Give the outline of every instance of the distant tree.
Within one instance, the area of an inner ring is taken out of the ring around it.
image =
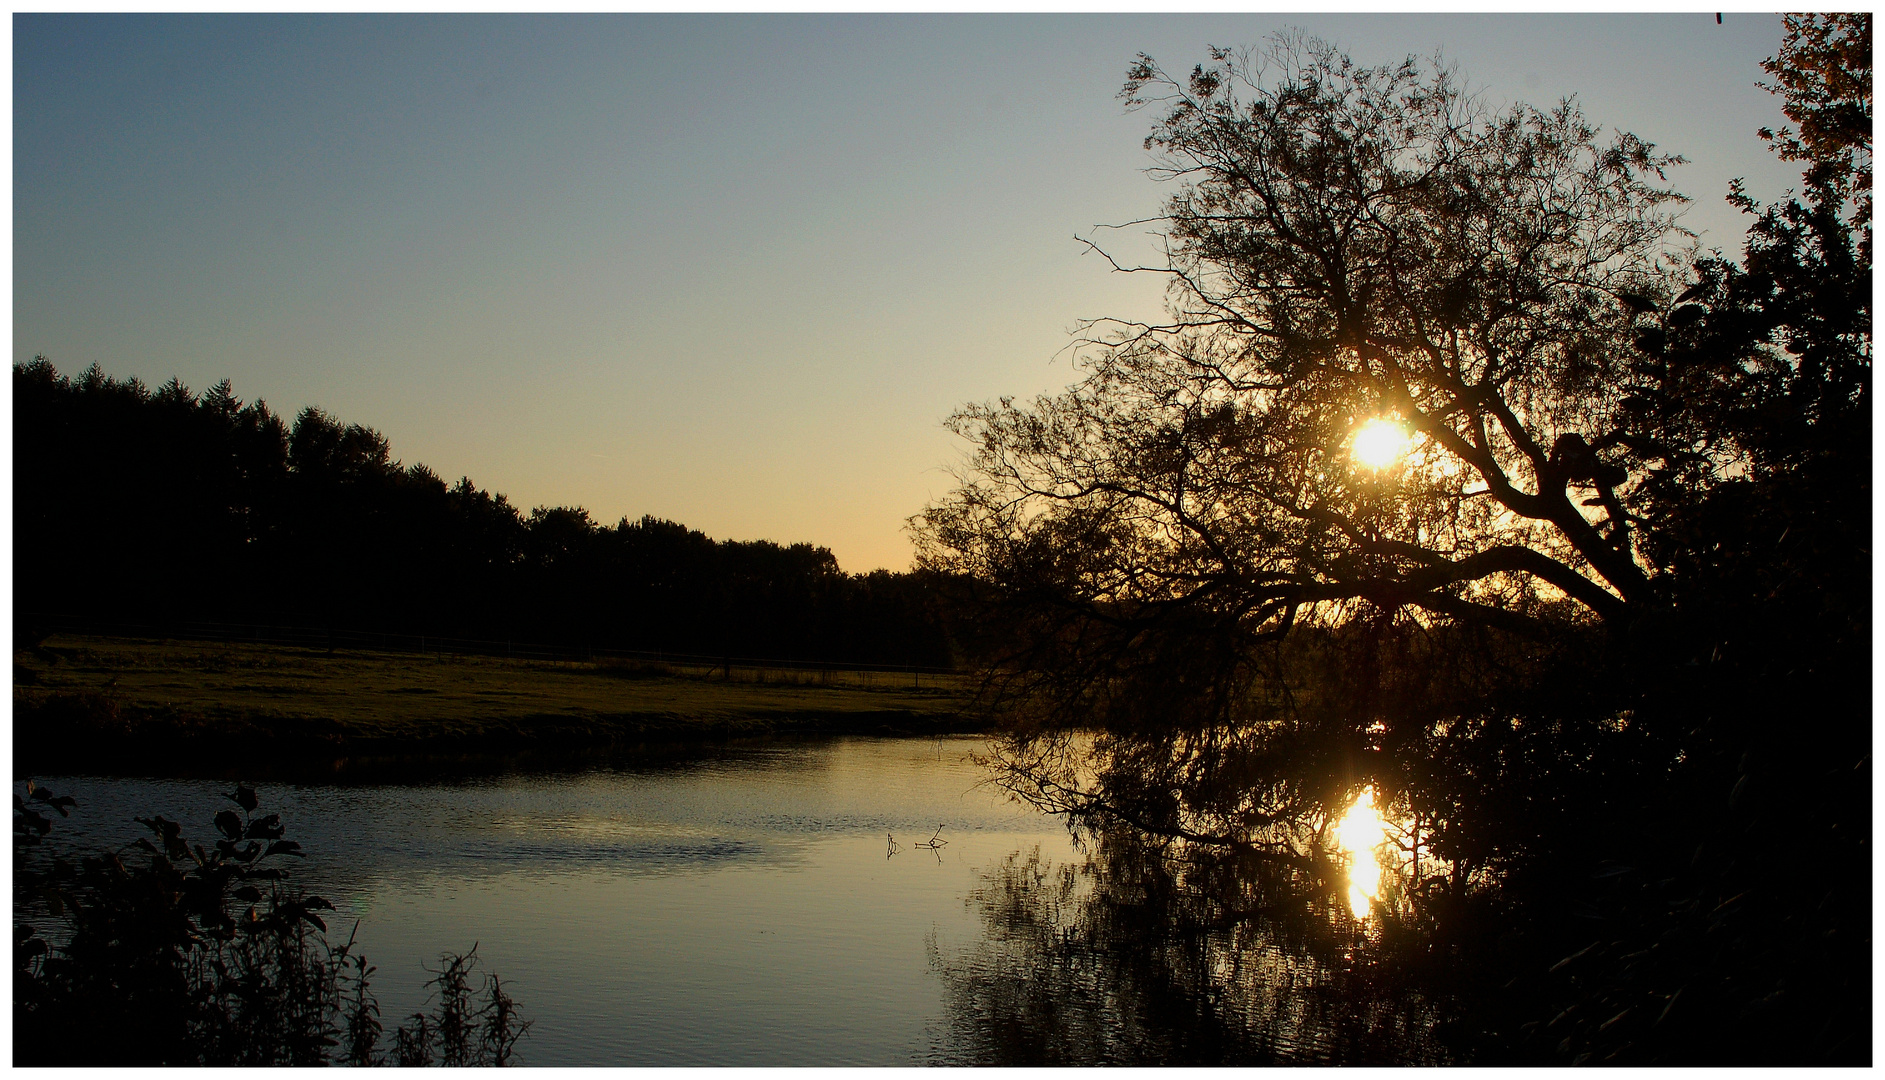
[[[397,461],[384,434],[309,407],[287,424],[260,402],[244,406],[226,380],[198,395],[173,379],[154,393],[135,379],[116,381],[95,367],[71,379],[40,358],[15,368],[16,610],[24,639],[38,616],[70,616],[161,625],[187,620],[213,620],[575,646],[848,662],[950,664],[953,652],[925,575],[844,575],[829,549],[813,545],[723,541],[652,516],[605,527],[579,507],[538,507],[527,514],[465,477],[450,486],[429,467]]]

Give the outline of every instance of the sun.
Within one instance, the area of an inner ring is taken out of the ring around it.
[[[1353,436],[1352,453],[1355,460],[1363,466],[1379,471],[1397,463],[1409,448],[1410,439],[1406,430],[1398,422],[1378,417],[1366,421]]]

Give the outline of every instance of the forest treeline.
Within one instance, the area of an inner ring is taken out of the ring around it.
[[[581,507],[539,507],[527,513],[464,477],[451,484],[423,464],[404,465],[381,433],[307,406],[289,423],[261,401],[243,403],[227,380],[196,394],[174,379],[153,391],[135,378],[113,379],[94,366],[73,378],[42,357],[15,367],[15,613],[27,635],[39,616],[150,622],[210,620],[522,641],[574,646],[860,663],[950,665],[954,656],[931,577],[921,572],[845,574],[829,549],[804,543],[717,541],[675,522],[650,517],[600,525]]]

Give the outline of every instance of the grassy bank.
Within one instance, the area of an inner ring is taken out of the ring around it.
[[[556,663],[473,656],[338,651],[260,645],[55,636],[14,656],[16,774],[72,769],[145,771],[240,761],[339,763],[354,758],[542,754],[782,734],[841,733],[913,734],[974,729],[964,678],[887,672],[827,672],[748,668],[692,669],[644,663]]]

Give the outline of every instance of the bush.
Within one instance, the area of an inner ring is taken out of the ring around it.
[[[331,944],[322,914],[333,904],[286,884],[282,862],[302,854],[275,814],[258,815],[255,791],[239,785],[213,823],[219,837],[209,846],[186,842],[179,825],[160,816],[136,819],[151,833],[117,851],[71,859],[34,853],[52,827],[49,812],[65,817],[76,802],[28,782],[26,798],[15,795],[15,1065],[177,1066],[383,1064],[382,1027],[369,979],[377,971],[347,943]],[[481,1001],[472,993],[476,946],[468,954],[445,954],[430,983],[436,990],[433,1015],[416,1014],[393,1033],[393,1061],[399,1065],[508,1065],[529,1026],[494,974],[484,977]],[[43,916],[59,925],[46,936],[29,919]]]

